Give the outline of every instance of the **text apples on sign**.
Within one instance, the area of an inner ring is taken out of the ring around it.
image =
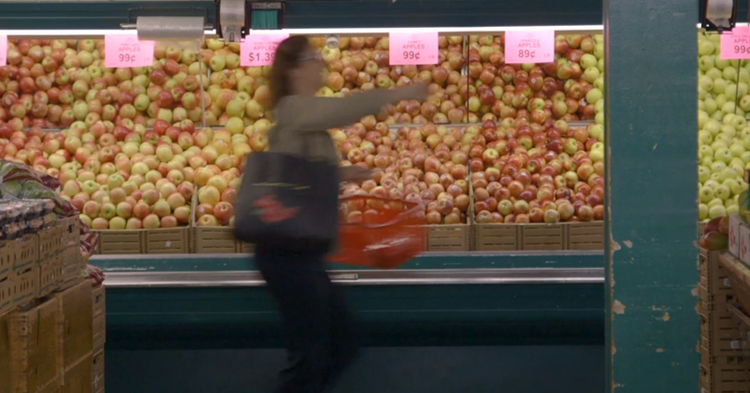
[[[555,32],[552,30],[532,30],[528,31],[507,31],[505,34],[505,61],[509,64],[540,63],[550,63],[555,61]]]
[[[279,43],[288,38],[288,34],[254,34],[247,35],[242,43],[240,48],[241,66],[265,66],[273,64],[275,53]]]
[[[8,43],[7,35],[0,35],[0,67],[5,66],[7,65],[7,61]]]
[[[724,60],[742,59],[746,59],[750,58],[750,27],[746,26],[741,27],[736,27],[730,32],[722,33],[720,37],[720,49],[721,51],[720,58]]]
[[[433,65],[438,64],[439,58],[438,51],[439,47],[438,36],[438,32],[428,32],[424,33],[389,33],[389,61],[390,65]]]
[[[136,35],[105,35],[105,67],[110,68],[147,67],[153,65],[154,57],[155,41],[140,41]]]

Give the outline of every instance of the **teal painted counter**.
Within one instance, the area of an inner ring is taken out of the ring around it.
[[[575,284],[552,284],[378,285],[348,285],[345,289],[352,307],[359,315],[365,344],[375,346],[546,344],[600,344],[603,340],[603,291],[601,283]],[[113,285],[108,291],[107,307],[108,345],[112,348],[208,348],[275,347],[281,345],[279,323],[274,306],[263,287],[199,287],[191,288],[117,287]],[[602,253],[563,253],[554,254],[512,253],[503,255],[427,254],[402,267],[409,270],[427,269],[459,272],[467,269],[498,268],[601,267]],[[91,260],[113,278],[119,272],[241,272],[253,269],[250,256],[183,256],[95,258]],[[332,266],[332,270],[350,269],[350,266]]]

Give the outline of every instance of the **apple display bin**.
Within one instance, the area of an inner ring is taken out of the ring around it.
[[[381,197],[356,195],[340,198],[340,221],[337,254],[330,259],[335,262],[387,269],[391,269],[399,266],[425,250],[423,207],[419,204]]]

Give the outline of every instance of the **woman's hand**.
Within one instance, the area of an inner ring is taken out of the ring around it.
[[[352,166],[348,167],[344,167],[340,168],[341,178],[342,181],[351,181],[362,182],[367,180],[371,180],[373,175],[373,171],[368,169],[363,168],[358,166]]]

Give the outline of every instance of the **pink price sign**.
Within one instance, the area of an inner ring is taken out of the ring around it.
[[[721,51],[720,58],[724,60],[741,59],[750,59],[750,27],[736,27],[730,32],[721,34],[720,39],[720,49]]]
[[[155,41],[139,41],[136,35],[105,35],[105,66],[109,68],[122,68],[143,67],[152,66],[154,59]]]
[[[537,30],[533,31],[507,31],[505,34],[505,61],[509,64],[540,63],[550,63],[555,61],[555,34],[553,30]]]
[[[438,64],[439,59],[438,48],[438,32],[427,32],[425,33],[389,33],[389,53],[390,65],[433,65]]]
[[[7,61],[8,43],[7,35],[0,35],[0,67],[5,66],[7,65]]]
[[[241,61],[241,66],[263,66],[272,65],[274,60],[275,52],[280,42],[288,38],[289,34],[278,34],[266,35],[254,34],[252,35],[247,35],[241,45],[240,51]]]

